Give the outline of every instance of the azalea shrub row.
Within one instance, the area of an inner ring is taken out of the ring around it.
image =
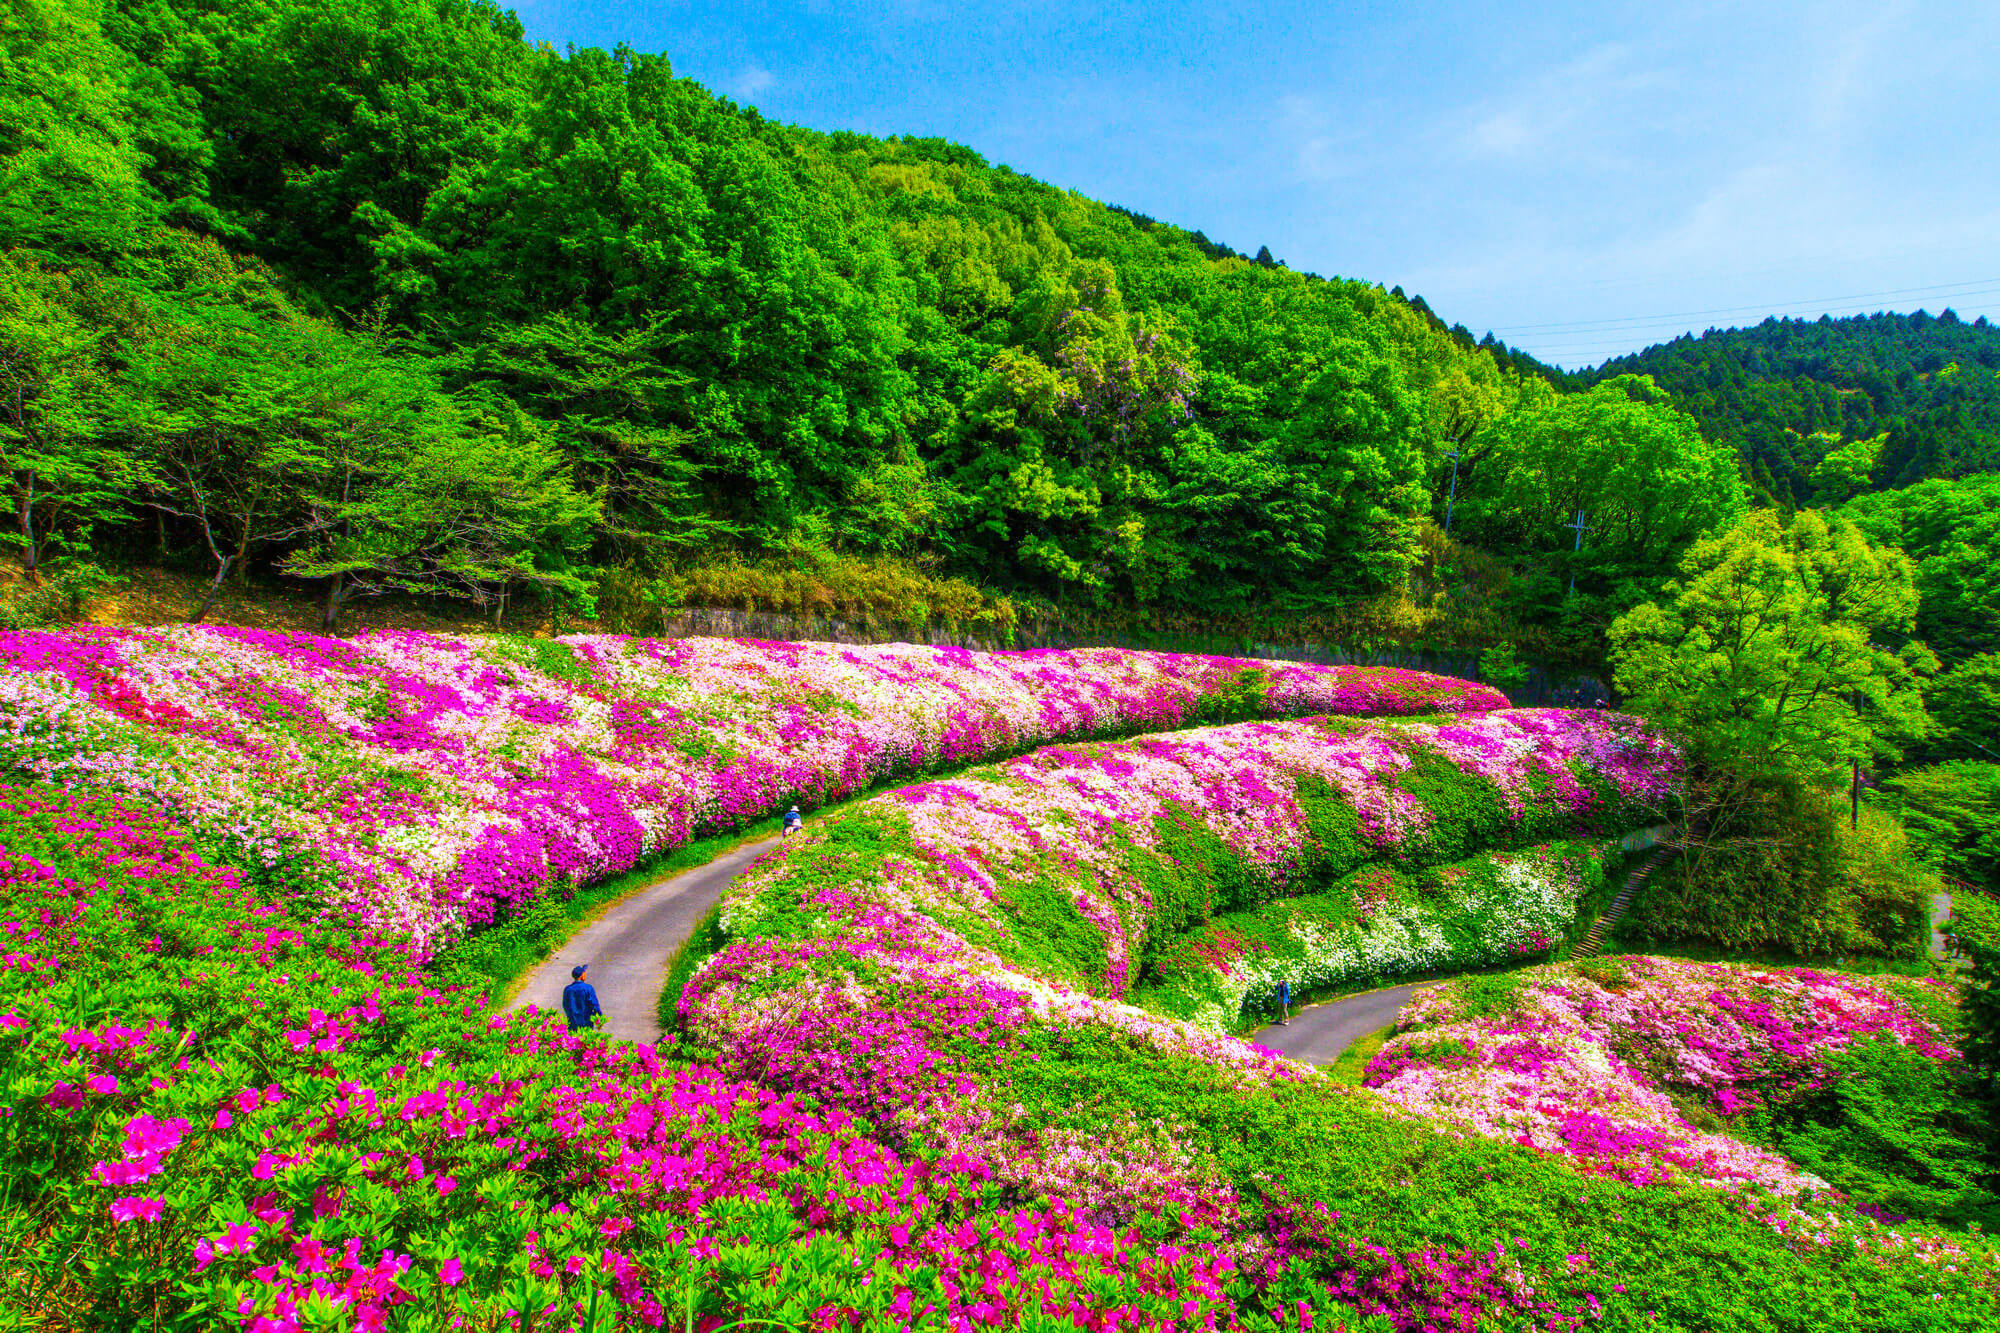
[[[1617,839],[1574,840],[1491,853],[1447,865],[1409,868],[1377,863],[1343,877],[1329,888],[1218,916],[1163,946],[1156,961],[1157,981],[1135,993],[1134,1000],[1148,1008],[1213,1025],[1229,1025],[1272,1012],[1265,1002],[1282,978],[1298,999],[1330,988],[1424,971],[1458,970],[1539,960],[1577,929],[1583,905],[1601,896],[1623,861]]]
[[[708,1328],[749,1313],[803,1328],[955,1327],[1040,1316],[1101,1328],[1236,1327],[1235,1310],[1288,1299],[1283,1259],[1249,1273],[1212,1246],[1167,1246],[1140,1224],[1116,1229],[1072,1206],[1006,1196],[974,1162],[905,1157],[861,1132],[853,1116],[634,1046],[571,1038],[545,1019],[485,1011],[429,986],[397,944],[263,900],[158,818],[121,803],[7,788],[0,797],[9,835],[0,857],[0,915],[9,943],[0,983],[0,1068],[10,1113],[0,1119],[0,1308],[60,1327],[514,1329]],[[1515,1271],[1506,1256],[1468,1256],[1431,1265],[1472,1282]],[[1357,1290],[1393,1298],[1410,1283],[1373,1261],[1358,1266]]]
[[[1537,968],[1500,978],[1469,979],[1424,990],[1399,1016],[1398,1032],[1368,1066],[1365,1084],[1395,1103],[1430,1118],[1565,1158],[1583,1170],[1641,1183],[1686,1175],[1736,1190],[1750,1185],[1800,1201],[1794,1216],[1816,1232],[1829,1223],[1802,1210],[1830,1184],[1770,1150],[1724,1132],[1736,1118],[1795,1103],[1835,1079],[1837,1061],[1856,1046],[1885,1041],[1932,1065],[1955,1061],[1953,1002],[1945,983],[1894,978],[1865,979],[1801,968],[1777,969],[1635,956]]]
[[[1236,1010],[1211,1003],[1193,1025],[1122,1002],[1155,997],[1187,928],[1233,910],[1314,894],[1361,866],[1418,868],[1439,882],[1477,876],[1458,861],[1473,847],[1530,844],[1558,833],[1616,833],[1657,818],[1672,797],[1679,757],[1648,730],[1618,715],[1523,709],[1436,723],[1366,723],[1337,719],[1245,723],[1081,747],[1048,747],[1013,761],[874,797],[827,821],[742,877],[721,909],[721,950],[685,987],[681,1018],[750,1074],[848,1100],[869,1099],[900,1114],[952,1118],[966,1105],[1010,1104],[1008,1079],[994,1075],[967,1100],[958,1075],[909,1028],[915,1014],[970,1004],[1006,1024],[1096,1024],[1260,1082],[1285,1070],[1225,1036]],[[1440,922],[1467,909],[1410,904],[1402,933],[1439,936]],[[871,1032],[848,1007],[891,1012],[895,1040]],[[1038,1159],[1035,1148],[987,1147],[1001,1170]],[[1254,977],[1262,963],[1216,952],[1217,972]],[[1146,1170],[1109,1173],[1131,1183],[1153,1178]],[[1363,873],[1363,903],[1376,881]],[[1410,961],[1451,961],[1413,952]]]
[[[349,641],[233,627],[0,632],[0,771],[147,798],[244,864],[317,879],[323,896],[429,953],[464,930],[510,914],[553,885],[580,883],[628,870],[649,854],[797,803],[819,806],[887,780],[1016,752],[1059,738],[1115,735],[1260,715],[1450,713],[1505,705],[1490,688],[1411,671],[1288,664],[1107,649],[983,654],[955,648],[577,637],[554,640],[449,637],[412,631],[368,634]]]
[[[1024,1089],[1058,1077],[1088,1088],[1110,1042],[1143,1066],[1164,1056],[1210,1087],[1241,1092],[1299,1076],[1295,1066],[1227,1036],[1247,992],[1286,963],[1251,951],[1228,927],[1197,926],[1204,989],[1188,984],[1188,925],[1341,898],[1356,917],[1379,907],[1383,884],[1406,872],[1437,888],[1384,911],[1361,938],[1381,947],[1383,969],[1485,961],[1492,947],[1469,926],[1505,911],[1530,924],[1499,947],[1546,946],[1531,933],[1569,925],[1586,874],[1602,873],[1604,849],[1529,847],[1512,856],[1460,861],[1469,847],[1522,845],[1560,832],[1614,834],[1658,818],[1674,792],[1679,756],[1631,718],[1524,709],[1436,723],[1364,723],[1335,719],[1243,723],[1081,747],[1059,747],[876,797],[824,822],[742,876],[720,909],[720,949],[684,986],[679,1017],[741,1076],[848,1108],[912,1150],[970,1156],[1023,1193],[1080,1200],[1120,1220],[1181,1210],[1204,1226],[1234,1229],[1245,1220],[1241,1192],[1202,1133],[1175,1117],[1122,1105],[1099,1090],[1081,1111],[1064,1092],[1043,1107]],[[1511,889],[1525,902],[1499,906]]]
[[[718,1329],[743,1319],[803,1330],[1045,1328],[1473,1333],[1480,1328],[1984,1329],[1996,1318],[1993,1252],[1980,1238],[1859,1220],[1827,1191],[1823,1225],[1752,1180],[1721,1191],[1695,1170],[1624,1172],[1484,1134],[1227,1037],[1228,1001],[1180,1016],[1161,997],[1207,922],[1340,895],[1358,919],[1384,870],[1406,910],[1473,950],[1478,905],[1508,885],[1554,903],[1610,864],[1609,839],[1671,807],[1679,758],[1645,729],[1615,715],[1490,711],[1494,696],[1449,681],[1132,655],[975,659],[983,749],[939,756],[928,682],[951,672],[925,648],[846,665],[894,676],[871,702],[788,693],[844,650],[695,645],[679,666],[740,653],[771,671],[737,696],[711,681],[670,706],[705,719],[685,747],[595,748],[588,718],[680,686],[652,648],[617,640],[466,645],[397,635],[356,645],[179,633],[13,638],[14,674],[0,676],[0,729],[10,762],[68,782],[0,790],[0,1314],[50,1328],[507,1330]],[[462,849],[503,828],[525,867],[616,865],[622,819],[686,806],[692,830],[1034,741],[1021,709],[1062,693],[1048,725],[1104,734],[1317,706],[1431,717],[1395,723],[1324,717],[1059,746],[856,804],[758,865],[725,907],[718,951],[681,994],[687,1032],[660,1049],[570,1035],[548,1014],[502,1012],[424,971],[434,943],[478,915],[438,865],[398,853],[396,810]],[[258,668],[313,688],[228,721],[216,655],[321,655],[347,666]],[[491,800],[511,773],[545,781],[542,815]],[[404,806],[327,803],[360,771]],[[357,738],[370,683],[390,679],[388,728]],[[1249,975],[1248,950],[1212,952],[1217,975]],[[218,796],[182,765],[210,763]],[[893,748],[899,719],[924,739]]]
[[[10,1115],[0,1118],[0,1305],[58,1327],[520,1329],[714,1328],[727,1319],[770,1318],[796,1329],[951,1328],[1471,1330],[1479,1318],[1525,1329],[1721,1327],[1744,1315],[1774,1328],[1985,1328],[1992,1313],[1991,1274],[1974,1262],[1914,1267],[1874,1251],[1802,1243],[1709,1191],[1631,1186],[1478,1137],[1458,1139],[1275,1061],[1267,1084],[1094,1027],[1022,1030],[1019,1042],[1048,1063],[1048,1082],[1022,1088],[1074,1155],[1091,1152],[1092,1098],[1124,1101],[1126,1122],[1166,1159],[1158,1118],[1203,1125],[1230,1149],[1219,1170],[1246,1189],[1228,1228],[1198,1199],[1118,1223],[1087,1198],[1054,1200],[998,1179],[971,1155],[912,1152],[867,1115],[725,1073],[694,1050],[664,1052],[566,1035],[545,1016],[489,1012],[430,985],[398,944],[259,896],[155,814],[118,802],[7,788],[0,795],[8,836],[0,861],[0,1074]],[[963,1031],[967,1051],[995,1029]]]

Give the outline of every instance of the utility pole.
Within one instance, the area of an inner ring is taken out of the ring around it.
[[[1861,791],[1861,776],[1858,755],[1853,760],[1851,782],[1851,809],[1850,830],[1858,830],[1858,820]],[[1858,718],[1863,696],[1857,691],[1852,696],[1852,702]]]
[[[1562,526],[1575,529],[1575,541],[1573,547],[1573,558],[1569,584],[1568,595],[1573,596],[1575,579],[1575,555],[1580,552],[1581,543],[1584,532],[1591,529],[1585,522],[1586,509],[1579,508],[1573,521]]]
[[[1451,450],[1446,456],[1452,460],[1452,473],[1444,526],[1444,535],[1448,538],[1450,533],[1460,454],[1460,450]]]

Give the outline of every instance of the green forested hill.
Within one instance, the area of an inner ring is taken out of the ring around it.
[[[486,597],[511,585],[577,590],[591,567],[668,562],[691,551],[813,548],[928,558],[990,586],[1070,603],[1311,610],[1395,585],[1415,559],[1417,518],[1439,505],[1446,449],[1550,386],[1453,337],[1429,312],[1369,282],[1315,279],[1035,181],[940,140],[822,134],[772,122],[675,76],[664,56],[531,46],[509,12],[459,0],[20,0],[2,19],[0,340],[10,340],[15,452],[41,450],[34,492],[8,496],[30,562],[44,542],[159,542],[216,567],[274,567],[345,594],[401,585]]]
[[[1983,317],[1968,324],[1948,310],[1940,314],[1881,314],[1815,321],[1768,319],[1756,326],[1684,337],[1608,363],[1576,378],[1587,385],[1620,374],[1649,374],[1700,422],[1704,435],[1728,443],[1743,456],[1755,485],[1778,500],[1795,503],[1832,499],[1810,477],[1835,435],[1847,441],[1887,435],[1867,482],[1874,487],[1899,487],[1923,480],[2000,469],[2000,332]]]

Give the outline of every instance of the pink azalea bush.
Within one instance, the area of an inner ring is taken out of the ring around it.
[[[853,1112],[635,1046],[574,1039],[545,1018],[487,1011],[429,985],[401,945],[353,924],[303,919],[249,891],[166,823],[127,803],[0,788],[8,838],[0,847],[0,1060],[9,1092],[0,1140],[0,1236],[36,1242],[0,1271],[0,1300],[70,1327],[112,1318],[279,1333],[311,1328],[588,1330],[709,1327],[743,1316],[800,1328],[1342,1329],[1365,1311],[1400,1329],[1466,1329],[1493,1312],[1555,1328],[1611,1292],[1598,1276],[1532,1277],[1523,1249],[1426,1245],[1406,1253],[1377,1243],[1323,1204],[1288,1205],[1222,1229],[1208,1201],[1163,1189],[1158,1213],[1111,1225],[1091,1202],[1007,1187],[975,1156],[902,1152]],[[1043,1139],[1051,1161],[1092,1148],[1054,1132]],[[1173,1166],[1180,1150],[1157,1138],[1131,1154]],[[117,1261],[98,1269],[69,1262],[79,1252]]]
[[[1021,1108],[1020,1065],[1042,1061],[1048,1040],[1105,1040],[1181,1062],[1218,1088],[1248,1089],[1302,1076],[1299,1067],[1225,1035],[1259,969],[1236,966],[1231,1002],[1164,1014],[1127,1002],[1153,959],[1189,918],[1306,890],[1367,860],[1433,863],[1458,855],[1469,837],[1518,843],[1560,832],[1618,833],[1656,817],[1678,774],[1678,757],[1647,729],[1617,715],[1501,711],[1450,724],[1243,723],[1079,748],[1060,747],[867,800],[765,859],[739,880],[719,912],[725,947],[696,974],[679,999],[683,1021],[741,1075],[850,1109],[901,1142],[975,1159],[1010,1186],[1087,1202],[1111,1221],[1181,1209],[1207,1226],[1231,1228],[1241,1219],[1238,1197],[1181,1122],[1111,1115],[1113,1124],[1067,1131]],[[1452,963],[1438,902],[1399,904],[1396,938],[1437,942],[1407,955],[1406,967]],[[1575,916],[1579,870],[1532,848],[1511,858],[1558,885],[1531,908],[1565,924]],[[1511,868],[1481,885],[1520,888]],[[1482,960],[1486,942],[1471,939],[1468,962]]]
[[[1519,975],[1500,1013],[1470,1014],[1465,984],[1421,991],[1398,1019],[1399,1034],[1372,1060],[1366,1085],[1411,1112],[1570,1159],[1584,1168],[1642,1184],[1684,1175],[1731,1188],[1757,1186],[1785,1196],[1826,1187],[1775,1153],[1689,1124],[1669,1094],[1691,1098],[1725,1117],[1818,1086],[1827,1078],[1828,1058],[1861,1037],[1886,1036],[1941,1062],[1957,1055],[1941,1032],[1888,983],[1804,969],[1772,969],[1641,957],[1535,969]],[[1905,982],[1906,987],[1938,989],[1939,982]]]
[[[589,881],[628,870],[647,855],[798,802],[821,805],[894,777],[1027,748],[1049,740],[1174,727],[1224,710],[1274,715],[1451,712],[1505,705],[1494,690],[1417,672],[1283,664],[1107,649],[986,654],[951,648],[575,637],[557,640],[461,639],[412,631],[368,634],[349,641],[258,630],[202,627],[0,632],[0,768],[75,787],[144,796],[240,857],[270,865],[298,858],[323,875],[329,896],[427,953],[464,930],[513,912],[552,883]]]

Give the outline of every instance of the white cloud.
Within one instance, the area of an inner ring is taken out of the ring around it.
[[[724,88],[737,101],[747,101],[770,88],[774,82],[774,77],[768,69],[758,64],[750,64],[741,68]]]
[[[1679,111],[1671,104],[1675,83],[1661,54],[1616,41],[1602,44],[1502,91],[1453,110],[1437,123],[1442,147],[1448,145],[1456,157],[1476,163],[1539,158],[1573,159],[1577,154],[1600,154],[1606,139],[1675,118]]]
[[[1294,94],[1281,97],[1277,141],[1289,146],[1292,169],[1299,178],[1310,181],[1332,181],[1352,175],[1360,165],[1363,151],[1359,135],[1351,131],[1343,133],[1338,130],[1332,115],[1318,98]]]

